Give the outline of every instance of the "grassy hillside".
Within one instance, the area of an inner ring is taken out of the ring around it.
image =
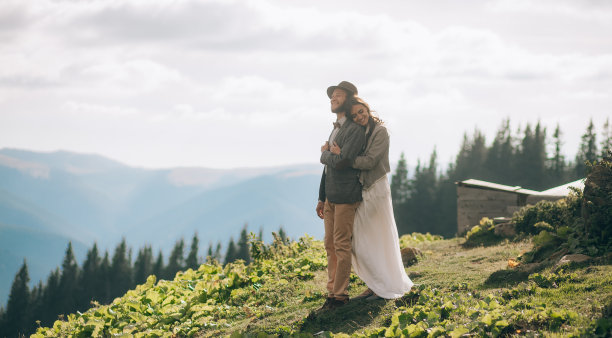
[[[470,333],[480,336],[539,334],[549,336],[593,336],[597,331],[603,335],[610,334],[610,317],[612,310],[612,268],[609,255],[586,263],[565,265],[559,268],[550,265],[531,272],[508,268],[508,261],[532,249],[531,238],[511,242],[506,240],[491,246],[464,247],[464,238],[442,239],[427,235],[402,236],[401,245],[419,248],[423,254],[418,263],[406,269],[417,286],[401,299],[375,302],[353,301],[341,308],[330,311],[317,311],[324,301],[326,266],[325,253],[321,242],[307,237],[285,245],[278,238],[272,245],[253,242],[254,262],[247,266],[240,263],[226,265],[204,264],[197,271],[189,270],[178,274],[173,281],[157,280],[151,275],[147,282],[106,306],[95,306],[84,313],[72,314],[54,324],[53,328],[40,328],[34,337],[119,335],[139,337],[150,336],[190,336],[201,337],[225,335],[258,337],[267,335],[318,336],[459,336]],[[366,287],[353,275],[350,292],[353,297]]]

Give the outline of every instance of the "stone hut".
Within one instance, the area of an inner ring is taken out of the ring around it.
[[[457,219],[458,233],[460,234],[468,230],[475,225],[484,217],[492,218],[501,217],[511,217],[515,211],[528,204],[532,205],[542,200],[557,200],[566,197],[570,191],[570,187],[584,188],[584,179],[579,180],[572,182],[540,192],[522,188],[519,186],[509,186],[473,179],[469,179],[461,182],[456,182],[457,186]]]

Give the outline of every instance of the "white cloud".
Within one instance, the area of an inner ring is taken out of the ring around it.
[[[99,115],[113,115],[118,116],[135,115],[139,113],[138,109],[130,107],[112,106],[88,103],[69,101],[61,105],[60,110],[66,112],[78,114]]]
[[[182,81],[183,77],[180,73],[161,64],[150,60],[137,60],[139,59],[122,62],[95,64],[85,68],[81,72],[85,81],[106,90],[111,90],[116,87],[119,90],[125,90],[141,92],[151,91],[165,87],[171,87]]]
[[[452,15],[432,4],[392,1],[383,6],[349,2],[329,3],[315,0],[305,3],[268,0],[236,1],[157,0],[107,1],[42,1],[11,1],[0,4],[0,18],[11,18],[0,25],[0,146],[18,146],[25,139],[16,133],[3,133],[7,128],[23,128],[20,134],[40,135],[40,130],[33,127],[36,116],[53,116],[46,139],[28,141],[28,147],[37,142],[65,147],[75,144],[87,144],[94,150],[104,149],[105,155],[114,152],[110,144],[123,146],[121,153],[125,158],[158,163],[163,160],[182,165],[203,164],[190,151],[172,151],[185,148],[184,142],[208,144],[230,130],[249,140],[243,154],[228,159],[223,149],[213,149],[218,166],[251,165],[288,161],[305,162],[316,161],[318,143],[327,136],[332,117],[324,88],[345,79],[352,81],[393,130],[393,159],[403,150],[425,159],[435,143],[443,160],[455,153],[462,134],[476,125],[494,131],[502,118],[509,116],[518,122],[552,119],[572,120],[566,116],[587,110],[597,117],[607,114],[611,104],[612,52],[601,46],[612,45],[610,36],[593,32],[610,25],[596,18],[612,14],[612,8],[587,2],[476,1],[458,9],[449,4]],[[289,139],[281,145],[288,148],[282,154],[257,152],[275,141],[274,137]],[[112,142],[96,144],[94,137],[79,143],[79,138],[95,135],[102,140],[105,134],[113,134]],[[161,152],[152,156],[146,152],[153,142]],[[567,40],[566,23],[571,23],[571,40]],[[66,133],[66,125],[85,131]],[[588,16],[593,16],[596,27],[589,26]],[[69,118],[79,115],[78,124]]]
[[[612,19],[612,12],[611,14],[612,5],[609,1],[587,0],[495,0],[485,6],[492,11],[507,12],[513,12],[532,13],[551,15],[560,15],[570,17],[574,17],[586,20],[597,20],[603,22],[608,21]]]

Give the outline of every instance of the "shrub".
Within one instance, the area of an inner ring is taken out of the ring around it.
[[[582,202],[582,215],[585,221],[585,238],[592,240],[592,243],[605,251],[612,249],[612,150],[601,161],[589,164],[589,173],[585,181],[584,197]]]
[[[532,240],[534,245],[536,248],[547,247],[557,245],[559,244],[559,238],[553,233],[551,233],[545,230],[542,230],[539,234],[534,236]]]
[[[494,233],[495,228],[494,221],[484,216],[480,221],[479,225],[476,225],[469,231],[465,234],[466,241],[463,245],[467,247],[475,246],[481,244],[485,245],[498,243],[502,238]]]
[[[544,200],[538,202],[534,205],[529,205],[519,210],[513,215],[512,220],[516,225],[516,231],[529,234],[536,234],[544,229],[551,232],[562,226],[574,226],[576,222],[581,216],[581,205],[582,193],[578,191],[574,191],[566,198],[555,201],[548,201]]]

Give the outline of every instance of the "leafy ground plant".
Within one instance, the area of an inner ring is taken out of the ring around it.
[[[481,219],[478,225],[474,226],[467,232],[465,236],[466,240],[463,244],[464,247],[472,247],[482,245],[492,245],[497,244],[503,240],[503,238],[495,234],[495,228],[494,221],[486,217]]]
[[[325,298],[326,260],[322,242],[306,237],[297,242],[285,243],[276,240],[273,244],[253,243],[259,253],[252,263],[246,266],[241,262],[224,266],[209,264],[180,273],[171,281],[148,279],[146,283],[116,299],[110,305],[96,306],[85,312],[68,315],[64,320],[56,321],[53,327],[40,328],[33,337],[82,336],[167,337],[216,337],[221,336],[244,337],[288,336],[301,337],[368,337],[401,336],[429,337],[444,336],[490,336],[523,335],[586,336],[610,334],[610,301],[612,293],[612,268],[608,261],[568,267],[564,270],[555,270],[551,267],[530,275],[523,281],[494,286],[484,282],[495,272],[507,270],[507,260],[533,248],[530,240],[512,242],[504,241],[495,246],[464,248],[462,238],[444,239],[433,238],[414,241],[414,235],[410,235],[399,242],[418,248],[423,254],[422,259],[406,271],[417,286],[401,299],[374,302],[356,301],[333,311],[318,311]],[[349,292],[354,297],[366,287],[354,275]]]

